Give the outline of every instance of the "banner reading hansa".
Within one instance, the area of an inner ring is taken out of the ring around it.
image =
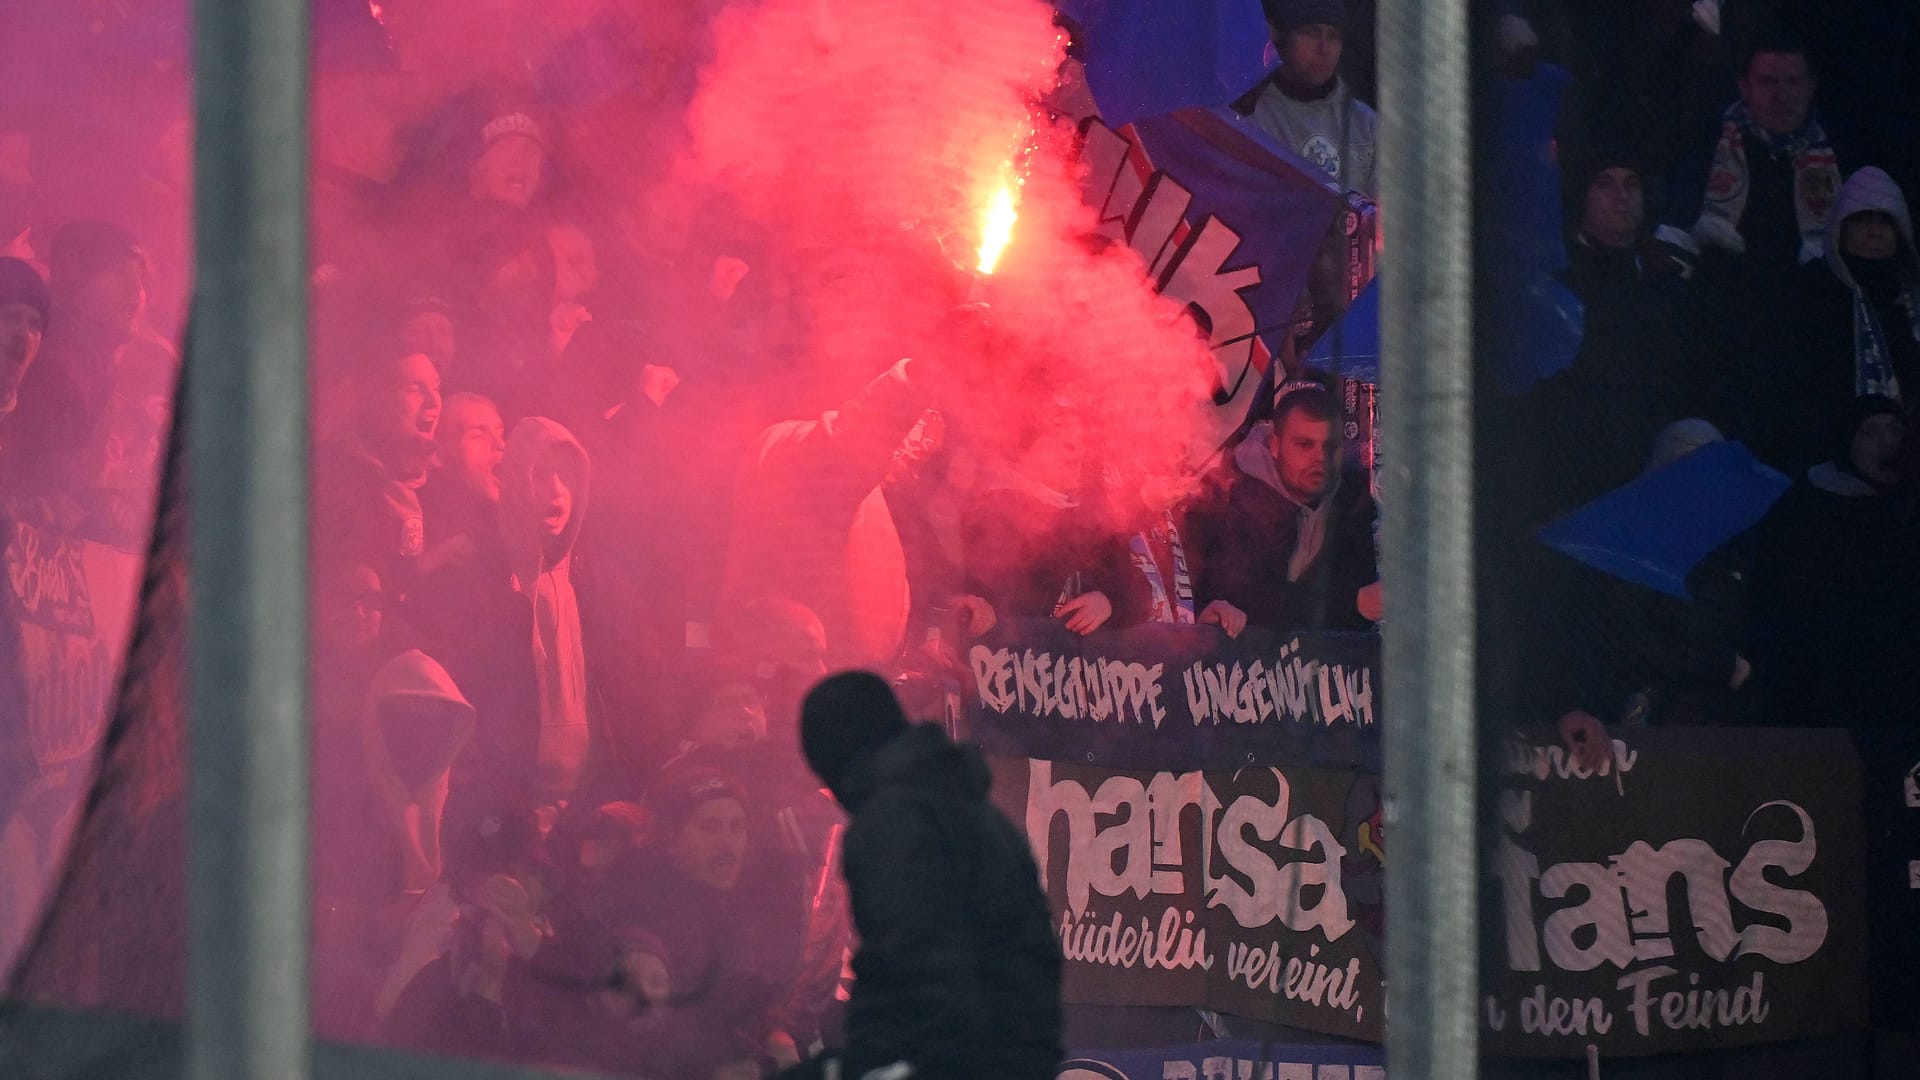
[[[1024,823],[1045,884],[1064,958],[1063,999],[1069,1003],[1203,1007],[1319,1032],[1378,1042],[1383,1037],[1381,822],[1378,777],[1363,772],[1294,766],[1207,772],[1119,771],[1035,760],[993,757],[995,802],[1016,822]]]
[[[1808,1038],[1867,1026],[1864,854],[1858,759],[1846,732],[1802,729],[1671,729],[1639,731],[1612,743],[1612,757],[1597,776],[1572,766],[1557,748],[1510,746],[1501,835],[1482,896],[1490,907],[1480,1008],[1485,1047],[1495,1052],[1528,1056],[1578,1056],[1590,1042],[1605,1056],[1682,1052]]]
[[[990,753],[1126,768],[1159,769],[1215,769],[1291,763],[1379,768],[1379,638],[1373,634],[1303,633],[1280,636],[1252,626],[1232,640],[1216,627],[1156,624],[1080,637],[1066,630],[1057,620],[1008,620],[968,651],[973,687],[970,731]]]

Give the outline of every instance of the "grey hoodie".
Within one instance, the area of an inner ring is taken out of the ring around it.
[[[1892,217],[1903,243],[1900,253],[1903,275],[1909,287],[1920,281],[1920,253],[1916,252],[1911,214],[1907,201],[1897,183],[1884,171],[1876,167],[1865,167],[1852,174],[1840,189],[1828,220],[1824,247],[1827,264],[1842,282],[1858,292],[1859,287],[1840,250],[1840,238],[1844,221],[1850,216],[1861,212],[1880,211]]]
[[[1336,78],[1334,87],[1323,99],[1304,101],[1289,97],[1272,76],[1234,106],[1284,148],[1324,170],[1336,186],[1378,199],[1375,164],[1377,114],[1364,103],[1352,98],[1344,80]]]
[[[375,673],[369,690],[362,736],[379,824],[393,830],[389,838],[398,845],[401,890],[418,892],[431,886],[441,875],[440,835],[442,814],[448,795],[450,763],[473,735],[475,712],[443,667],[423,652],[411,650],[395,656]],[[417,708],[401,714],[392,707],[403,701],[440,705],[429,714]],[[393,723],[401,717],[433,725],[430,730],[398,730]]]
[[[1240,472],[1272,489],[1297,508],[1299,520],[1295,549],[1288,553],[1287,576],[1289,581],[1298,582],[1325,546],[1328,521],[1341,478],[1337,468],[1331,475],[1329,488],[1314,506],[1303,505],[1281,485],[1277,464],[1269,448],[1273,430],[1272,421],[1262,421],[1253,425],[1247,436],[1234,448],[1233,461]]]
[[[1920,342],[1920,323],[1912,309],[1920,304],[1920,256],[1915,253],[1910,210],[1897,184],[1881,169],[1869,167],[1856,171],[1841,188],[1829,217],[1825,240],[1825,256],[1830,269],[1852,294],[1852,341],[1855,370],[1854,395],[1878,394],[1899,400],[1902,396],[1897,371],[1903,355],[1911,356],[1915,344]],[[1889,320],[1884,297],[1872,297],[1856,278],[1855,268],[1841,252],[1841,239],[1848,217],[1876,210],[1892,217],[1901,242],[1895,256],[1899,298],[1894,304],[1907,309],[1902,330],[1899,319]],[[1896,347],[1889,335],[1911,336]]]

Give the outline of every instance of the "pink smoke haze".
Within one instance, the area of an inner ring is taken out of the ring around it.
[[[1005,178],[1017,175],[1018,224],[983,295],[994,311],[995,346],[965,373],[971,396],[991,406],[967,410],[966,436],[991,449],[1062,401],[1084,410],[1100,454],[1132,470],[1174,470],[1188,448],[1190,403],[1204,392],[1208,359],[1179,306],[1157,296],[1129,248],[1090,243],[1096,224],[1080,195],[1071,121],[1050,122],[1035,103],[1054,88],[1064,43],[1047,6],[1025,0],[987,0],[962,6],[901,4],[883,0],[771,0],[724,11],[715,28],[715,55],[688,116],[692,144],[677,176],[726,189],[780,247],[781,261],[797,270],[796,296],[808,319],[805,354],[811,366],[850,386],[897,355],[911,355],[935,334],[943,310],[968,292],[987,208]]]

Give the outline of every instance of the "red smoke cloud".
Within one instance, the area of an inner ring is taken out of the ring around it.
[[[849,386],[896,358],[928,347],[945,309],[968,293],[989,206],[1007,177],[1018,176],[1018,224],[985,294],[995,313],[996,347],[967,374],[978,407],[966,410],[967,432],[976,443],[1003,444],[1064,401],[1084,411],[1109,458],[1123,447],[1133,468],[1169,468],[1187,449],[1189,403],[1204,392],[1208,358],[1178,306],[1155,295],[1132,251],[1089,243],[1096,224],[1078,192],[1073,129],[1049,120],[1036,103],[1053,87],[1064,44],[1048,6],[1031,0],[982,0],[964,5],[901,4],[893,0],[768,0],[728,7],[714,26],[714,53],[688,115],[690,146],[677,174],[681,182],[726,190],[794,272],[793,289],[805,317],[807,367],[837,386]]]

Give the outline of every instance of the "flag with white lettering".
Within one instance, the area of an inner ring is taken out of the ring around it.
[[[1223,108],[1189,109],[1140,119],[1116,130],[1097,116],[1082,120],[1083,199],[1098,211],[1101,233],[1139,252],[1159,293],[1205,314],[1203,326],[1215,359],[1215,391],[1199,410],[1194,458],[1198,463],[1241,427],[1271,357],[1278,354],[1318,253],[1344,201],[1318,168],[1272,143],[1249,121]]]

